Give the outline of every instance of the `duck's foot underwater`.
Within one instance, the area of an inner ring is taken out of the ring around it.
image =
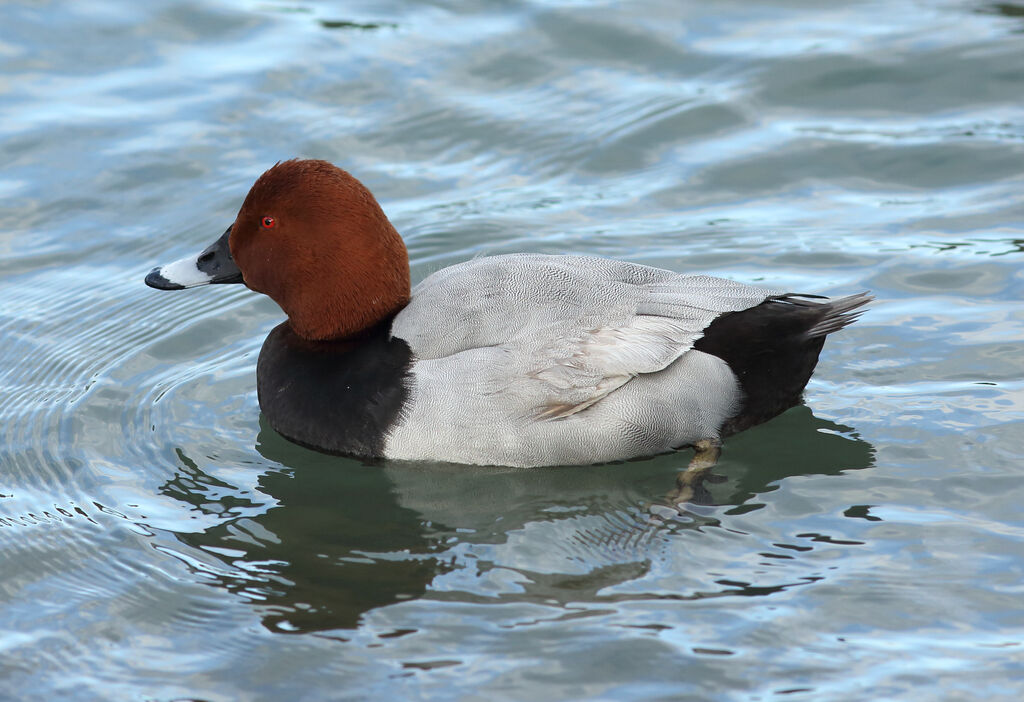
[[[667,496],[668,500],[675,505],[691,501],[707,492],[703,485],[705,480],[714,478],[709,471],[715,466],[721,454],[721,445],[718,440],[710,439],[702,439],[694,444],[695,453],[686,469],[677,474],[675,487]]]

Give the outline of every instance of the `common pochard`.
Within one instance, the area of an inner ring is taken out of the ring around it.
[[[656,454],[695,445],[714,460],[721,438],[765,421],[799,403],[826,337],[854,321],[870,298],[865,292],[833,300],[590,256],[518,254],[476,258],[435,272],[410,291],[410,269],[405,244],[369,190],[350,174],[323,160],[288,160],[269,169],[254,183],[231,227],[203,253],[155,269],[145,278],[149,286],[170,291],[213,283],[241,283],[274,299],[288,316],[265,340],[257,365],[258,405],[275,430],[291,441],[321,451],[354,456],[516,466],[595,463]]]

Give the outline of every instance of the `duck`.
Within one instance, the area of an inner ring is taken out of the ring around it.
[[[152,269],[144,283],[159,290],[179,290],[210,284],[242,284],[275,300],[287,318],[268,334],[257,360],[256,383],[260,411],[273,429],[291,442],[322,452],[367,459],[523,467],[600,464],[695,448],[694,461],[715,462],[724,438],[764,422],[799,404],[827,336],[853,323],[872,299],[866,291],[835,299],[757,286],[703,274],[684,274],[630,262],[585,255],[522,253],[477,257],[434,272],[412,288],[407,247],[368,188],[348,172],[324,160],[295,159],[278,162],[255,181],[228,230],[201,253]]]

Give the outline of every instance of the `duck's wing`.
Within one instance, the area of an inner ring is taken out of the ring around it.
[[[759,304],[779,292],[707,276],[688,276],[642,265],[597,258],[574,256],[511,255],[477,259],[448,268],[429,277],[414,289],[410,305],[395,319],[391,333],[406,340],[417,359],[453,358],[473,349],[498,348],[506,366],[516,377],[507,379],[532,389],[526,393],[538,417],[555,419],[586,409],[637,375],[661,371],[688,351],[715,319],[725,313],[744,310]]]

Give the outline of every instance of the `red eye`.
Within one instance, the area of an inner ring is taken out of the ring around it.
[[[270,229],[276,226],[276,219],[270,216],[264,216],[261,221],[261,226],[266,229]]]

